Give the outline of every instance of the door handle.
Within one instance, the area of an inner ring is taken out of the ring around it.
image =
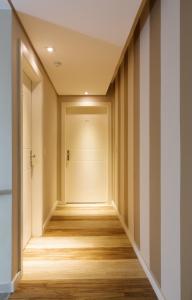
[[[71,151],[67,150],[67,161],[71,160],[70,159],[70,152]]]
[[[32,168],[33,166],[33,161],[36,157],[36,155],[32,153],[32,149],[30,152],[30,163]]]

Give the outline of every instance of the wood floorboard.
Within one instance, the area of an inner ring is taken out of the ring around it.
[[[94,230],[99,229],[110,229],[108,228],[114,229],[119,228],[117,229],[122,229],[121,225],[119,221],[120,220],[90,220],[84,219],[86,220],[65,220],[55,221],[51,220],[48,225],[47,228],[48,229],[55,229],[53,230],[62,229],[84,229],[89,230],[90,228],[94,228]]]
[[[113,260],[136,259],[136,255],[132,247],[109,247],[107,248],[97,248],[89,249],[91,248],[76,249],[72,248],[64,249],[63,248],[57,249],[54,248],[50,249],[26,249],[24,252],[25,260],[52,260],[54,256],[54,260],[68,260],[66,259],[72,260],[70,259],[78,260],[82,259],[83,260]]]
[[[77,215],[73,216],[72,215],[70,216],[64,215],[66,216],[60,215],[56,215],[52,216],[52,217],[50,221],[54,221],[73,220],[71,221],[79,220],[77,221],[82,220],[92,221],[95,220],[99,221],[112,220],[118,220],[117,216],[115,215],[105,215],[101,216],[95,215],[88,216],[90,215],[81,216]]]
[[[63,217],[68,216],[85,216],[83,217],[92,216],[96,217],[103,216],[116,216],[116,212],[115,211],[112,207],[110,208],[106,208],[100,207],[102,208],[96,207],[92,208],[85,209],[87,208],[74,208],[70,207],[66,208],[60,207],[54,211],[53,216],[60,216],[62,215]]]
[[[56,209],[44,233],[43,237],[39,238],[32,238],[23,253],[23,277],[16,290],[10,297],[10,299],[25,300],[50,300],[56,299],[75,300],[114,300],[128,299],[131,300],[156,300],[157,298],[137,259],[133,249],[121,226],[113,208],[108,206],[83,207],[67,206],[68,207],[59,206]]]
[[[10,299],[38,299],[38,297],[41,299],[107,299],[132,299],[136,300],[140,299],[153,300],[157,299],[147,279],[132,279],[124,280],[126,279],[114,280],[115,279],[107,280],[97,280],[74,280],[56,281],[58,282],[50,281],[38,281],[31,283],[25,282],[21,283],[16,292]]]
[[[127,238],[125,234],[121,234],[123,235],[103,236],[81,236],[57,237],[53,236],[47,237],[43,236],[43,237],[32,238],[29,242],[26,248],[27,249],[48,249],[53,248],[53,244],[55,249],[64,248],[72,248],[77,249],[88,248],[90,249],[95,248],[106,247],[104,248],[112,247],[116,248],[117,247],[130,247],[130,242]]]
[[[34,259],[33,261],[25,260],[23,264],[25,271],[23,274],[23,280],[51,280],[53,277],[55,280],[76,279],[104,279],[137,278],[144,278],[145,275],[137,259],[115,260],[59,260],[43,260],[39,261]]]
[[[79,236],[105,236],[122,235],[124,232],[123,228],[102,228],[102,227],[98,229],[97,228],[81,229],[72,229],[68,228],[64,229],[49,229],[48,227],[44,234],[45,237],[49,237],[54,235],[56,237],[61,237],[74,236],[72,237]]]

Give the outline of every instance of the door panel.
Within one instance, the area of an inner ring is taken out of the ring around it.
[[[69,195],[70,203],[75,202],[83,202],[87,203],[91,202],[95,203],[100,202],[106,202],[106,166],[104,162],[92,161],[79,161],[81,162],[76,161],[71,163],[69,174],[69,181],[72,185],[69,191]],[[81,176],[80,174],[81,171]]]
[[[107,113],[99,114],[100,113],[83,114],[81,108],[81,114],[66,114],[66,150],[69,150],[69,161],[66,160],[66,177],[65,184],[66,194],[66,202],[71,203],[97,203],[106,202],[108,199],[108,118]],[[67,153],[65,153],[65,154],[67,158]]]
[[[31,217],[32,211],[32,177],[31,162],[32,140],[32,105],[31,100],[32,102],[31,89],[31,81],[24,73],[23,76],[23,249],[31,237],[32,215]]]

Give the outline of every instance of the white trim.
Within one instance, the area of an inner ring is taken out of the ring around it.
[[[14,292],[17,285],[20,280],[22,275],[21,271],[19,271],[12,280],[11,282],[0,284],[0,291],[1,291],[0,295],[1,297],[1,293],[12,293]]]
[[[140,204],[140,246],[141,252],[146,261],[149,266],[150,262],[150,241],[150,215],[149,217],[150,209],[150,17],[148,17],[144,24],[140,33],[140,123],[140,138],[140,172],[139,176],[140,186],[139,190]]]
[[[11,284],[11,292],[14,292],[17,286],[17,285],[21,279],[22,275],[22,273],[20,270],[15,276],[12,281]]]
[[[59,202],[55,201],[51,209],[50,210],[50,211],[46,219],[43,224],[43,233],[45,229],[52,216],[55,209],[58,204],[58,203]]]
[[[148,267],[139,250],[130,233],[122,217],[119,212],[115,203],[113,201],[112,204],[117,213],[119,219],[121,223],[129,240],[130,241],[133,248],[142,267],[153,288],[155,293],[159,300],[166,300],[166,299],[163,295],[161,289],[159,285],[155,279],[152,273]]]
[[[63,154],[64,153],[66,153],[65,144],[66,146],[65,138],[66,134],[65,133],[66,128],[65,124],[66,120],[66,108],[71,107],[81,107],[83,106],[88,107],[86,106],[95,107],[106,107],[107,109],[108,121],[108,130],[109,134],[108,139],[108,154],[109,152],[108,161],[108,200],[105,204],[105,205],[110,203],[111,205],[112,197],[112,145],[112,132],[111,111],[111,103],[109,102],[101,102],[93,101],[91,97],[83,101],[69,102],[62,102],[61,111],[61,198],[59,202],[59,204],[64,205],[68,203],[65,200],[65,158]]]

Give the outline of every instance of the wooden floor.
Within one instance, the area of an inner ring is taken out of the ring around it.
[[[46,229],[43,238],[32,238],[24,252],[23,273],[23,278],[15,293],[11,295],[10,299],[66,299],[85,299],[89,300],[112,299],[147,300],[152,300],[157,299],[140,265],[132,248],[112,207],[103,206],[99,207],[57,207]]]

